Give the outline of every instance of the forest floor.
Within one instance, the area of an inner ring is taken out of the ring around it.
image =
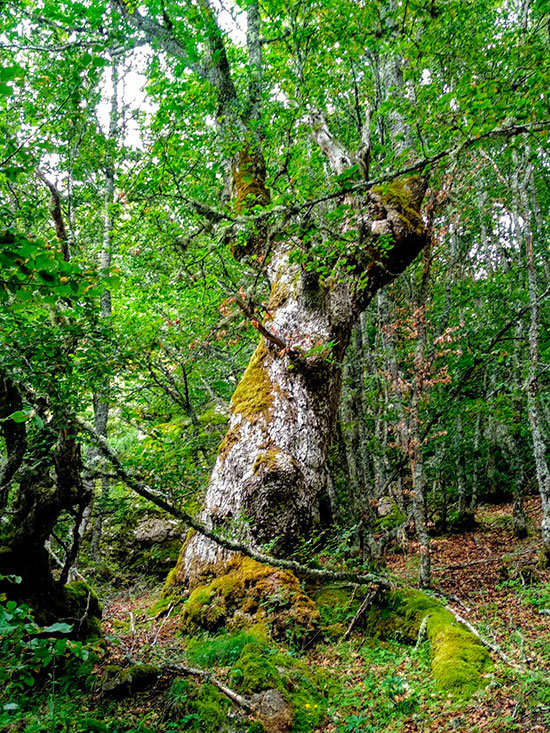
[[[511,524],[512,504],[485,506],[477,509],[475,530],[434,538],[432,544],[434,591],[446,595],[449,605],[476,628],[499,652],[492,654],[496,666],[494,677],[486,688],[465,704],[435,690],[431,680],[427,644],[418,649],[391,642],[373,642],[359,630],[345,643],[327,642],[313,646],[306,653],[308,662],[337,676],[340,686],[336,701],[332,701],[324,731],[332,733],[354,733],[358,731],[523,731],[542,732],[550,730],[550,615],[539,611],[550,609],[550,573],[536,568],[537,537],[535,528],[540,526],[540,500],[533,497],[525,501],[530,536],[523,540],[514,539]],[[136,587],[105,605],[103,629],[109,644],[102,665],[122,663],[126,660],[185,659],[185,639],[179,633],[177,614],[154,618],[151,609],[159,590],[143,592]],[[158,717],[158,702],[171,680],[163,679],[151,690],[124,702],[126,709],[134,719],[158,720],[156,730],[171,730],[162,714]],[[400,554],[388,554],[387,565],[398,578],[415,586],[419,554],[412,539]],[[224,669],[215,672],[223,679]]]

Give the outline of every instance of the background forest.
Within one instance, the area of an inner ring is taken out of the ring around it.
[[[0,731],[244,731],[545,731],[550,723],[550,455],[550,260],[549,255],[550,3],[546,0],[142,0],[4,0],[0,5]]]

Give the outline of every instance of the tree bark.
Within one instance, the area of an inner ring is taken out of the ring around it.
[[[529,168],[524,175],[523,181],[519,182],[519,172],[517,184],[523,222],[522,228],[527,266],[529,303],[530,307],[529,342],[529,367],[527,381],[527,409],[533,447],[536,474],[542,505],[542,519],[541,523],[542,543],[542,562],[546,565],[550,564],[550,470],[546,457],[546,446],[541,424],[539,408],[539,386],[538,382],[540,363],[539,330],[539,305],[537,279],[528,195],[528,182],[533,172]]]

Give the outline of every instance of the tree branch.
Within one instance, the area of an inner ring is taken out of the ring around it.
[[[151,40],[156,40],[164,51],[182,60],[186,66],[217,89],[220,96],[220,106],[225,113],[238,102],[237,93],[231,77],[230,70],[222,34],[217,22],[213,11],[207,0],[199,0],[198,4],[203,14],[208,47],[201,61],[199,55],[189,51],[189,45],[178,40],[174,34],[171,21],[168,27],[160,24],[148,16],[141,14],[137,8],[130,12],[123,0],[111,0],[111,7],[122,15],[129,24],[146,35]]]
[[[92,425],[88,422],[77,418],[75,422],[83,431],[87,433],[99,449],[112,464],[119,478],[136,493],[146,499],[225,549],[243,554],[261,563],[289,570],[302,577],[311,581],[348,581],[364,585],[370,585],[374,583],[385,588],[391,588],[392,584],[388,577],[371,573],[360,574],[344,571],[308,568],[293,560],[274,557],[256,550],[244,543],[233,540],[214,531],[185,511],[174,507],[166,498],[162,492],[151,487],[128,471],[122,463],[118,455],[105,438],[97,433]]]
[[[341,175],[344,171],[350,168],[352,164],[352,160],[350,155],[339,141],[334,137],[330,131],[325,117],[321,111],[313,111],[305,118],[305,122],[312,128],[312,137],[327,157],[333,170],[337,175]]]

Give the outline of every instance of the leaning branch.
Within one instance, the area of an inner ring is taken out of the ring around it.
[[[185,511],[174,507],[166,498],[164,493],[151,487],[140,479],[134,476],[125,468],[116,452],[103,436],[99,435],[89,422],[77,419],[76,424],[89,435],[98,448],[111,463],[118,477],[137,494],[150,501],[157,506],[225,549],[243,554],[261,563],[289,570],[310,581],[348,581],[359,584],[366,585],[376,584],[385,588],[391,588],[392,584],[389,578],[371,573],[359,574],[351,572],[325,569],[321,570],[307,567],[293,560],[278,558],[256,550],[245,544],[221,535]]]

